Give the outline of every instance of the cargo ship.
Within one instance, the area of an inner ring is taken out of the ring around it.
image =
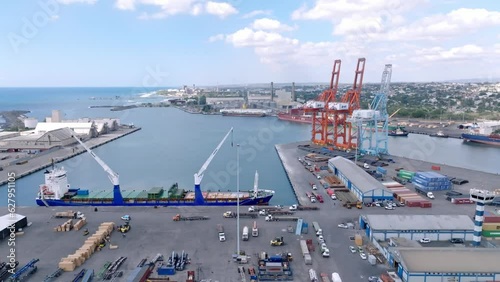
[[[221,109],[220,112],[223,116],[229,116],[248,117],[264,117],[267,115],[268,111],[259,109]]]
[[[291,109],[290,112],[284,113],[278,113],[277,115],[278,119],[293,122],[302,123],[306,123],[311,124],[313,120],[313,116],[309,114],[309,115],[305,113],[305,112],[302,108],[298,108],[296,109]]]
[[[462,135],[462,139],[467,142],[471,142],[485,144],[495,146],[500,146],[500,134],[491,134],[487,135],[475,134],[463,133]]]
[[[200,184],[204,175],[205,171],[227,138],[233,131],[233,127],[230,130],[202,166],[198,172],[194,174],[194,191],[187,191],[179,188],[177,184],[173,184],[167,191],[161,187],[154,187],[148,190],[121,190],[119,183],[119,176],[96,155],[77,137],[73,136],[105,171],[113,185],[113,190],[90,191],[78,188],[74,189],[69,186],[67,179],[67,173],[63,167],[58,168],[53,164],[51,169],[45,172],[45,183],[40,185],[36,203],[40,206],[150,206],[227,206],[246,205],[268,205],[275,192],[272,190],[264,190],[258,189],[258,173],[255,174],[254,188],[252,191],[226,192],[202,192]]]
[[[90,191],[85,189],[75,188],[71,188],[67,180],[67,173],[63,167],[59,168],[55,167],[45,172],[45,183],[41,185],[36,202],[40,206],[237,206],[238,194],[235,192],[202,192],[199,186],[193,191],[188,191],[179,188],[177,183],[174,184],[167,190],[162,187],[153,187],[148,190],[123,190],[117,185],[111,190],[102,190]],[[240,205],[268,205],[275,192],[271,190],[259,190],[256,184],[253,191],[241,191],[239,194]]]

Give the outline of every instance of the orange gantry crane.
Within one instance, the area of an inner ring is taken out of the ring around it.
[[[333,142],[331,143],[336,148],[346,150],[357,148],[357,132],[353,132],[353,128],[356,128],[351,123],[347,121],[348,116],[351,116],[354,110],[360,109],[360,94],[362,89],[362,85],[365,66],[365,58],[359,58],[357,64],[354,80],[353,87],[346,92],[342,98],[340,103],[332,103],[331,107],[328,107],[327,111],[329,116],[333,116]]]
[[[312,137],[311,141],[316,144],[321,145],[325,145],[329,144],[328,131],[329,125],[332,125],[332,120],[328,114],[328,105],[335,101],[338,88],[339,78],[340,72],[341,60],[335,60],[333,67],[330,84],[329,88],[325,90],[313,101],[308,102],[304,109],[306,113],[310,113],[312,116]]]

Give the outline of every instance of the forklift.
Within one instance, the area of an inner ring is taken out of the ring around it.
[[[271,240],[270,244],[272,245],[270,246],[280,246],[284,245],[283,237],[276,237],[275,239]]]
[[[120,225],[119,227],[119,231],[122,233],[126,233],[130,230],[130,226],[129,222],[125,222],[125,224],[124,225]]]

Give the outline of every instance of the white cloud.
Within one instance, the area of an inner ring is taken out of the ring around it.
[[[238,13],[237,9],[233,7],[230,3],[222,2],[216,2],[210,1],[206,2],[203,0],[115,0],[115,7],[121,10],[134,10],[138,8],[138,6],[152,6],[158,8],[158,11],[149,13],[147,12],[143,12],[139,15],[139,19],[161,19],[180,14],[189,14],[195,16],[200,15],[205,13],[217,16],[223,19],[230,15]],[[65,1],[85,1],[83,0],[62,0]]]
[[[61,17],[58,15],[52,15],[50,18],[51,21],[56,21]]]
[[[411,9],[426,2],[425,0],[317,0],[313,8],[308,8],[307,6],[303,6],[292,13],[292,19],[317,20],[321,19],[334,21],[353,14],[360,15],[365,15],[389,17]]]
[[[493,11],[489,11],[485,9],[472,9],[463,8],[454,10],[444,15],[442,14],[430,16],[417,21],[407,26],[399,28],[393,31],[388,33],[388,38],[394,40],[441,40],[444,38],[449,38],[455,36],[462,35],[467,32],[472,32],[483,28],[500,25],[500,12]]]
[[[285,24],[283,24],[277,20],[266,18],[262,18],[260,19],[256,19],[252,24],[252,28],[258,30],[262,30],[283,31],[290,31],[296,29],[292,27]]]
[[[135,0],[116,0],[115,5],[115,7],[121,10],[134,10],[135,8]]]
[[[294,45],[298,44],[298,40],[284,37],[280,34],[275,32],[255,31],[249,28],[245,28],[240,30],[239,30],[232,34],[226,36],[226,41],[232,43],[236,47],[257,46],[268,46],[276,44],[290,44]]]
[[[223,18],[233,14],[237,14],[238,12],[231,4],[223,2],[216,2],[208,1],[205,6],[207,13],[218,16],[218,17]]]
[[[57,0],[59,3],[67,5],[72,4],[80,3],[85,4],[94,4],[98,1],[96,0]]]
[[[447,61],[470,60],[474,60],[487,54],[482,47],[471,44],[452,48],[447,50],[441,47],[424,48],[415,51],[416,55],[412,60],[417,62],[428,61]]]
[[[261,15],[266,15],[268,16],[272,14],[272,11],[270,10],[254,10],[242,16],[242,18],[246,19],[248,18],[252,18]]]

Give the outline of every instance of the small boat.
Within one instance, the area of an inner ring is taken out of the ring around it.
[[[400,129],[400,128],[395,129],[397,130],[392,130],[388,132],[388,136],[403,137],[407,137],[409,133],[408,131]]]
[[[442,132],[442,131],[438,131],[438,132],[434,134],[430,134],[429,136],[434,137],[445,138],[447,138],[450,137]]]

